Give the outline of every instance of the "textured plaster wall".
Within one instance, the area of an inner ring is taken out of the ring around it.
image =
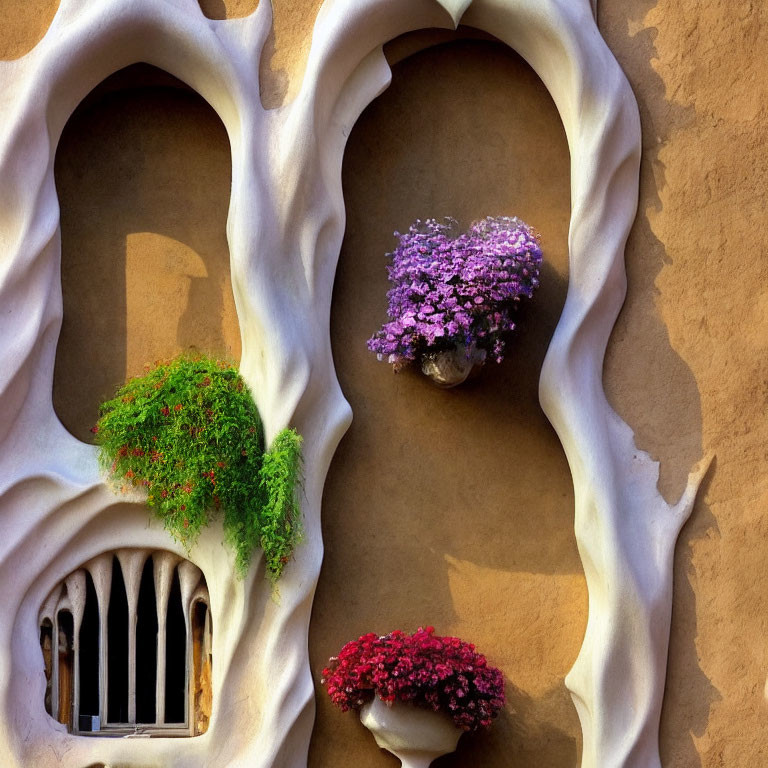
[[[686,3],[663,0],[608,0],[600,5],[599,26],[631,82],[641,108],[644,142],[640,211],[627,251],[629,297],[612,339],[605,371],[606,391],[620,414],[636,429],[638,444],[662,461],[661,490],[674,498],[684,483],[688,463],[703,452],[714,451],[717,458],[677,546],[674,607],[668,679],[662,723],[662,761],[671,768],[763,765],[768,758],[768,735],[764,689],[768,667],[768,571],[765,566],[768,550],[767,404],[768,400],[768,228],[765,215],[768,180],[768,79],[764,73],[768,44],[768,7],[763,3],[740,0]]]
[[[0,6],[0,59],[9,60],[21,57],[41,39],[51,22],[58,6],[58,0],[3,0]]]
[[[463,43],[465,90],[429,80],[429,73],[457,66],[439,50],[402,62],[391,90],[364,115],[351,139],[345,166],[349,221],[337,283],[334,322],[336,366],[356,420],[340,448],[327,483],[324,517],[327,557],[317,596],[311,639],[312,667],[319,671],[325,656],[358,631],[433,621],[441,631],[470,635],[509,673],[511,702],[521,715],[502,718],[496,731],[445,765],[576,765],[579,727],[561,682],[582,638],[585,597],[570,527],[568,471],[555,439],[536,410],[533,373],[518,381],[514,360],[460,393],[439,393],[412,376],[395,377],[364,354],[359,345],[382,318],[385,281],[380,255],[394,243],[388,232],[424,212],[420,201],[440,202],[465,220],[495,208],[517,212],[542,229],[550,259],[551,305],[527,314],[552,312],[562,298],[567,210],[567,154],[555,111],[535,79],[514,57]],[[629,296],[609,347],[604,382],[614,407],[636,432],[638,444],[662,462],[660,486],[667,499],[677,499],[690,466],[708,450],[718,456],[678,544],[670,664],[662,725],[662,760],[673,768],[761,765],[768,753],[763,687],[768,673],[766,539],[766,306],[765,193],[768,171],[765,123],[768,10],[749,0],[681,4],[670,0],[604,0],[600,5],[599,26],[629,78],[640,105],[644,135],[640,212],[627,249]],[[65,333],[90,300],[86,283],[100,276],[112,301],[124,301],[126,328],[104,329],[94,352],[63,334],[57,369],[56,410],[78,436],[92,422],[84,400],[100,354],[116,377],[147,360],[129,345],[158,343],[158,356],[189,344],[219,343],[237,357],[236,327],[225,290],[192,303],[193,286],[224,285],[228,155],[226,136],[214,115],[195,98],[179,91],[161,98],[155,92],[123,93],[109,106],[86,108],[71,121],[57,160],[57,183],[62,197]],[[274,55],[261,75],[267,104],[281,104],[298,86],[317,2],[275,0]],[[320,702],[312,765],[391,765],[349,715],[341,716]],[[445,109],[453,100],[468,135],[478,137],[489,154],[471,163],[489,170],[467,179],[471,193],[455,188],[464,171],[455,141],[439,136],[439,116],[429,137],[397,128],[425,118],[419,105]],[[36,44],[57,3],[1,0],[0,57],[15,58]],[[145,287],[134,282],[125,265],[149,252],[170,260],[183,280],[167,280],[156,258],[145,266],[149,282],[154,274],[166,322],[147,324]],[[557,313],[519,334],[525,356],[540,361]],[[250,3],[206,0],[204,10],[210,16],[243,15]],[[166,214],[156,205],[162,175],[178,191]],[[80,366],[78,354],[95,366],[79,384],[65,371]],[[552,176],[550,186],[509,172],[524,168]],[[74,266],[87,252],[101,257],[95,273]],[[523,455],[526,470],[520,478],[505,460]],[[497,98],[481,112],[477,105],[484,87]],[[145,164],[120,172],[120,162],[141,155]],[[386,155],[407,152],[414,158],[394,167]],[[522,97],[536,99],[521,115],[513,106]],[[478,546],[477,531],[493,531],[488,547]],[[425,449],[441,446],[440,467]],[[506,135],[527,143],[508,146]],[[468,476],[469,491],[455,479]]]

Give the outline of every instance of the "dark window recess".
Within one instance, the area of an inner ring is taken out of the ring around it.
[[[50,619],[44,619],[40,628],[40,642],[43,655],[46,684],[44,701],[45,709],[48,715],[52,714],[51,692],[52,688],[52,675],[53,661],[52,657],[53,649],[53,626]]]
[[[195,736],[206,732],[212,712],[212,624],[207,587],[202,572],[189,562],[180,568],[180,558],[168,552],[128,550],[100,555],[59,583],[41,608],[39,637],[46,683],[44,705],[49,715],[80,735],[127,735],[135,732],[164,736]],[[130,579],[125,576],[121,562],[132,569]],[[134,623],[128,605],[136,606]],[[74,633],[75,621],[80,625],[77,639]],[[158,601],[164,609],[158,616]],[[134,592],[127,594],[128,584]]]
[[[179,649],[186,648],[186,629],[184,615],[181,602],[181,594],[179,576],[176,570],[173,579],[167,611],[166,658],[166,696],[165,717],[166,723],[182,723],[186,721],[186,672],[187,654],[179,652]]]
[[[74,630],[74,624],[71,612],[63,610],[58,613],[58,684],[59,688],[58,717],[60,723],[69,724],[72,720],[72,709],[74,694],[74,650],[73,646]]]
[[[99,716],[99,656],[100,652],[99,631],[99,616],[98,601],[92,577],[86,571],[86,595],[85,606],[79,633],[79,686],[80,700],[79,715]]]
[[[136,655],[136,723],[156,723],[157,638],[158,627],[153,568],[153,559],[149,556],[143,570],[139,593],[137,614]]]
[[[112,582],[108,614],[108,672],[107,693],[108,697],[107,716],[109,723],[128,723],[128,675],[129,671],[128,656],[128,607],[125,584],[118,558],[113,556],[112,569]]]

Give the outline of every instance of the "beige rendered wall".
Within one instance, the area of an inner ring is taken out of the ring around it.
[[[309,638],[313,669],[318,675],[326,657],[359,632],[429,624],[475,641],[508,675],[511,708],[487,736],[469,738],[442,766],[576,766],[579,726],[561,679],[579,650],[587,599],[571,530],[572,495],[563,453],[535,403],[535,377],[565,294],[568,198],[567,148],[553,105],[538,80],[517,57],[488,42],[464,41],[416,55],[397,64],[392,88],[367,110],[351,136],[343,172],[349,220],[336,285],[332,323],[336,364],[356,418],[331,467],[324,500],[325,559]],[[768,587],[766,561],[766,348],[768,255],[765,244],[766,134],[768,10],[749,0],[680,3],[669,0],[601,0],[598,24],[629,79],[640,104],[644,135],[640,209],[626,252],[630,294],[609,346],[604,379],[611,402],[636,432],[638,445],[661,461],[660,489],[671,500],[681,492],[689,467],[706,451],[718,456],[678,544],[670,663],[662,726],[662,763],[673,768],[761,765],[768,753],[763,692],[768,665],[765,646]],[[150,73],[136,72],[84,105],[65,130],[55,168],[62,207],[64,322],[57,360],[55,402],[63,421],[84,438],[103,390],[157,357],[194,346],[237,358],[239,341],[227,276],[226,220],[230,157],[223,126],[199,98]],[[541,230],[549,265],[538,301],[527,310],[510,360],[465,389],[442,393],[408,372],[395,377],[364,350],[364,341],[383,319],[386,284],[382,255],[395,244],[390,233],[415,217],[450,213],[467,222],[484,213],[517,213]],[[261,73],[265,103],[273,106],[290,97],[299,81],[318,0],[275,0],[274,46]],[[321,697],[310,765],[393,766],[351,714],[340,715]],[[55,1],[0,0],[0,57],[15,58],[35,44],[53,15]],[[213,18],[247,13],[254,3],[205,0],[204,11]],[[399,59],[409,42],[390,47],[391,60]]]
[[[606,390],[618,411],[636,431],[638,444],[661,461],[661,490],[676,498],[690,463],[704,452],[717,455],[691,519],[681,533],[676,552],[675,595],[667,690],[662,720],[662,761],[673,768],[763,765],[768,757],[767,713],[763,692],[768,671],[768,537],[767,406],[768,394],[768,227],[765,212],[768,193],[768,79],[765,64],[768,47],[768,5],[747,0],[680,2],[669,0],[606,0],[600,4],[599,26],[632,84],[640,105],[644,136],[640,210],[628,247],[629,296],[611,343],[605,369]]]
[[[332,463],[324,495],[323,528],[326,553],[310,630],[312,666],[318,673],[343,642],[367,631],[414,630],[422,623],[475,642],[507,675],[509,707],[488,735],[462,738],[457,754],[439,761],[439,766],[576,766],[580,738],[578,720],[562,679],[577,655],[586,623],[586,589],[572,529],[573,489],[563,451],[537,403],[538,372],[566,295],[569,200],[568,152],[564,132],[546,90],[523,61],[500,43],[472,40],[433,47],[395,65],[392,86],[365,112],[349,138],[343,175],[348,221],[334,293],[331,336],[342,389],[352,405],[355,418]],[[365,342],[386,317],[386,252],[395,247],[394,229],[404,230],[417,217],[454,215],[464,225],[486,214],[516,214],[542,231],[546,261],[540,294],[521,312],[518,333],[502,366],[489,365],[476,382],[448,391],[439,390],[417,372],[394,373],[366,350]],[[320,689],[311,767],[396,765],[390,757],[377,754],[370,736],[351,714],[340,715]],[[392,58],[427,39],[409,39],[392,48]]]
[[[147,66],[138,66],[108,78],[81,104],[66,126],[56,155],[55,178],[61,207],[63,320],[54,373],[54,407],[65,426],[80,439],[87,440],[98,416],[98,406],[128,376],[141,374],[144,366],[186,350],[200,350],[223,358],[240,359],[240,338],[229,273],[229,255],[225,230],[231,180],[230,148],[223,124],[206,102],[177,81]]]

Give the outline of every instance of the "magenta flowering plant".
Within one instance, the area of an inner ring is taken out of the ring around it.
[[[322,682],[326,687],[332,701],[344,711],[358,709],[375,696],[388,703],[400,701],[447,714],[459,728],[469,731],[489,726],[505,703],[503,676],[499,669],[489,666],[485,657],[475,651],[475,646],[454,637],[441,637],[434,634],[434,627],[427,626],[410,635],[398,630],[381,637],[370,633],[346,644],[337,657],[332,657],[323,672]]]
[[[387,294],[389,320],[368,342],[368,348],[398,370],[426,354],[454,348],[462,344],[467,350],[480,349],[501,363],[509,333],[515,328],[514,312],[521,297],[531,298],[538,285],[542,255],[538,236],[531,227],[514,217],[489,217],[474,223],[465,233],[460,233],[455,219],[416,221],[405,234],[394,233],[400,239],[387,270],[392,287]]]

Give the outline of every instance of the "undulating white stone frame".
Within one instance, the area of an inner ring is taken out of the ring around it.
[[[258,66],[272,22],[268,0],[250,18],[208,21],[195,0],[62,0],[52,26],[35,49],[18,61],[0,63],[0,403],[0,650],[0,753],[7,768],[90,768],[94,766],[298,768],[305,765],[314,712],[313,688],[307,656],[307,635],[312,598],[321,563],[320,498],[329,461],[352,416],[334,373],[328,329],[332,284],[344,228],[341,165],[346,138],[360,113],[390,82],[382,44],[409,30],[467,23],[505,41],[527,59],[549,89],[563,120],[571,152],[570,291],[541,374],[541,403],[563,442],[575,483],[577,538],[589,589],[589,621],[582,651],[567,680],[580,714],[584,736],[583,767],[659,767],[658,732],[669,634],[674,543],[693,503],[701,472],[692,476],[681,502],[669,507],[656,490],[658,466],[634,446],[633,434],[609,406],[602,387],[602,356],[625,294],[624,245],[637,205],[640,130],[636,104],[625,78],[597,31],[591,0],[326,0],[316,22],[307,70],[297,99],[269,112],[259,102]],[[119,547],[175,549],[158,524],[148,525],[144,505],[115,498],[99,478],[95,450],[67,434],[52,410],[54,354],[62,318],[59,212],[52,173],[61,130],[81,99],[108,75],[139,60],[158,66],[186,82],[207,100],[225,124],[232,150],[233,176],[228,225],[232,280],[242,336],[242,373],[252,386],[269,439],[288,423],[296,426],[306,439],[306,539],[281,581],[281,601],[273,602],[261,566],[242,583],[232,576],[231,560],[216,531],[207,531],[189,558],[206,573],[214,622],[214,714],[207,734],[185,740],[70,737],[43,709],[44,677],[38,639],[38,612],[52,586],[92,557]]]

